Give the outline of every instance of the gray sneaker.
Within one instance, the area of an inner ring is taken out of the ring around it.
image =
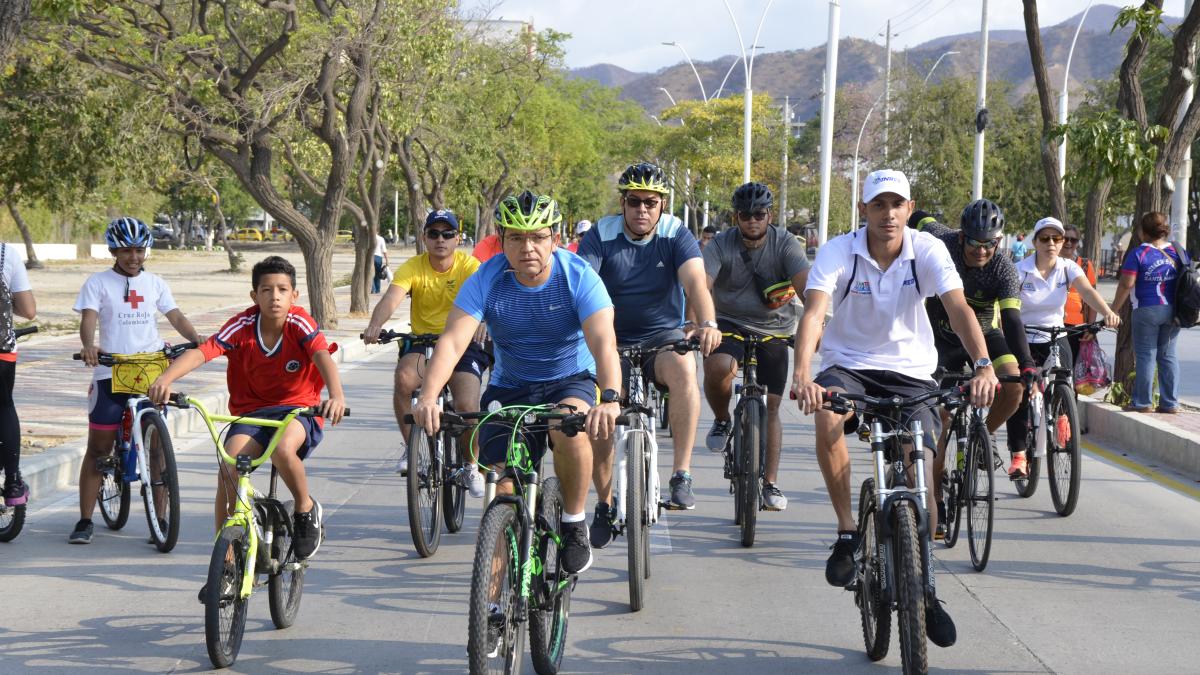
[[[686,471],[680,470],[675,472],[669,481],[670,495],[670,505],[672,509],[692,510],[695,506],[695,502],[692,490],[692,477],[690,473]]]
[[[402,445],[402,453],[394,471],[402,476],[407,476],[408,466],[408,451],[406,446]]]
[[[764,481],[762,485],[762,501],[765,510],[772,511],[782,511],[786,509],[788,501],[787,499],[775,484]]]
[[[68,540],[69,544],[90,544],[93,537],[94,527],[91,520],[81,519],[77,523],[74,529],[70,534]]]
[[[730,420],[715,420],[706,437],[706,445],[711,452],[718,453],[723,451],[730,437],[731,433],[732,424]]]

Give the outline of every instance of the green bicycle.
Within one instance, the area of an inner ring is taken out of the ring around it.
[[[269,491],[265,496],[255,490],[250,480],[253,470],[269,460],[282,436],[282,431],[295,417],[319,415],[318,408],[297,408],[280,420],[211,414],[198,399],[178,393],[170,395],[169,405],[183,409],[195,409],[204,421],[212,437],[220,460],[234,466],[238,472],[237,499],[233,511],[217,533],[203,593],[206,646],[214,668],[225,668],[236,662],[244,632],[249,598],[254,588],[267,583],[271,618],[276,628],[283,629],[292,625],[298,612],[308,560],[297,560],[292,546],[293,534],[292,505],[277,499],[278,474],[272,465]],[[261,457],[253,458],[248,455],[230,456],[225,450],[213,422],[249,424],[277,429]],[[259,580],[259,575],[267,575],[265,582]],[[349,416],[348,407],[343,414]]]

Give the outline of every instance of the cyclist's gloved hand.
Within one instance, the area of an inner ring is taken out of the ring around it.
[[[1039,374],[1038,369],[1031,367],[1026,367],[1021,370],[1020,376],[1022,384],[1026,389],[1030,389],[1035,386],[1039,379]]]
[[[920,224],[926,219],[932,219],[932,216],[928,213],[922,210],[916,210],[911,214],[907,223],[908,227],[915,229],[921,229]]]

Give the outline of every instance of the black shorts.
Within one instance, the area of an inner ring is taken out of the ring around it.
[[[926,393],[937,388],[937,384],[932,380],[922,380],[891,371],[877,370],[851,370],[836,365],[823,371],[813,381],[825,388],[839,388],[847,393],[877,397],[894,396],[909,397]],[[922,425],[925,446],[936,453],[936,441],[940,433],[940,419],[930,407],[924,407],[909,418],[919,420]],[[846,434],[854,433],[858,427],[857,415],[852,415],[845,424],[844,429]],[[885,428],[889,427],[885,421]]]
[[[757,377],[759,384],[763,385],[771,395],[782,396],[787,383],[791,360],[787,343],[781,340],[764,343],[757,346]],[[745,354],[743,341],[724,335],[720,344],[711,354],[726,354],[732,356],[742,368]],[[718,329],[723,333],[756,333],[724,320],[718,320]]]
[[[973,370],[974,362],[958,338],[949,339],[939,333],[935,338],[935,344],[938,354],[938,367],[946,373],[955,373],[966,370]],[[1011,352],[1004,335],[1000,330],[992,329],[983,333],[988,352],[988,356],[995,367],[1010,363],[1017,363],[1017,359]]]
[[[621,346],[627,346],[638,345],[646,347],[661,347],[684,339],[684,332],[678,328],[661,332],[641,342],[629,343]],[[654,384],[661,390],[666,390],[666,386],[655,373],[655,365],[658,354],[654,353],[643,357],[643,375],[646,381]],[[622,380],[623,385],[628,382],[631,361],[625,357],[621,357],[620,362],[622,373]]]
[[[232,422],[229,427],[226,438],[231,438],[236,435],[244,435],[249,436],[265,450],[276,432],[276,428],[238,422]],[[312,453],[323,438],[323,427],[314,418],[296,416],[295,421],[301,424],[305,431],[305,440],[297,451],[297,456],[302,460],[306,458]],[[246,414],[242,417],[276,420],[282,420],[297,406],[273,406],[256,410]]]
[[[472,341],[455,366],[453,372],[464,372],[471,373],[481,380],[484,372],[492,365],[492,357],[479,342]],[[407,345],[398,351],[398,362],[410,353],[423,353],[425,347],[416,347],[412,345]]]
[[[481,398],[481,410],[488,410],[494,401],[503,406],[521,404],[537,405],[560,403],[569,398],[576,398],[594,405],[598,397],[596,379],[591,373],[585,371],[560,380],[545,382],[529,383],[513,388],[508,388],[488,385]],[[508,443],[512,433],[512,427],[505,424],[484,424],[478,430],[476,437],[480,450],[478,463],[488,466],[506,462]],[[536,465],[544,453],[547,444],[545,432],[522,433],[522,439],[529,448],[532,462]]]

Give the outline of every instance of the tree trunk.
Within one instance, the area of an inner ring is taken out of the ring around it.
[[[1100,260],[1102,239],[1104,231],[1103,224],[1103,214],[1106,202],[1109,196],[1113,182],[1111,178],[1107,178],[1092,187],[1086,198],[1085,217],[1085,229],[1082,235],[1084,239],[1080,254],[1097,264]],[[1113,270],[1104,270],[1110,274]]]
[[[1040,140],[1040,155],[1050,198],[1052,215],[1063,222],[1067,221],[1066,207],[1064,191],[1059,176],[1057,145],[1050,140],[1050,132],[1057,123],[1053,108],[1053,93],[1050,89],[1038,22],[1037,4],[1035,0],[1023,0],[1024,10],[1024,20],[1042,118],[1042,132]]]
[[[326,319],[319,318],[317,310],[312,312],[313,318],[324,328],[336,328],[337,324],[336,302],[331,281],[333,276],[332,259],[335,241],[331,238],[322,238],[312,242],[310,249],[305,250],[306,282],[309,292],[309,308],[329,308],[320,310]]]
[[[14,201],[10,200],[6,202],[7,208],[21,234],[26,249],[27,257],[25,265],[27,269],[41,269],[44,267],[37,257],[30,231],[27,224],[19,212]]]
[[[9,51],[19,35],[22,24],[28,16],[31,5],[31,0],[4,0],[0,5],[0,66],[4,66],[7,62],[7,56]]]
[[[1121,323],[1117,332],[1116,351],[1114,358],[1113,379],[1114,385],[1108,397],[1109,401],[1117,405],[1126,405],[1130,403],[1136,364],[1132,341],[1132,296],[1120,311]],[[1126,248],[1118,259],[1122,261],[1127,255],[1141,244],[1141,230],[1136,219]]]

